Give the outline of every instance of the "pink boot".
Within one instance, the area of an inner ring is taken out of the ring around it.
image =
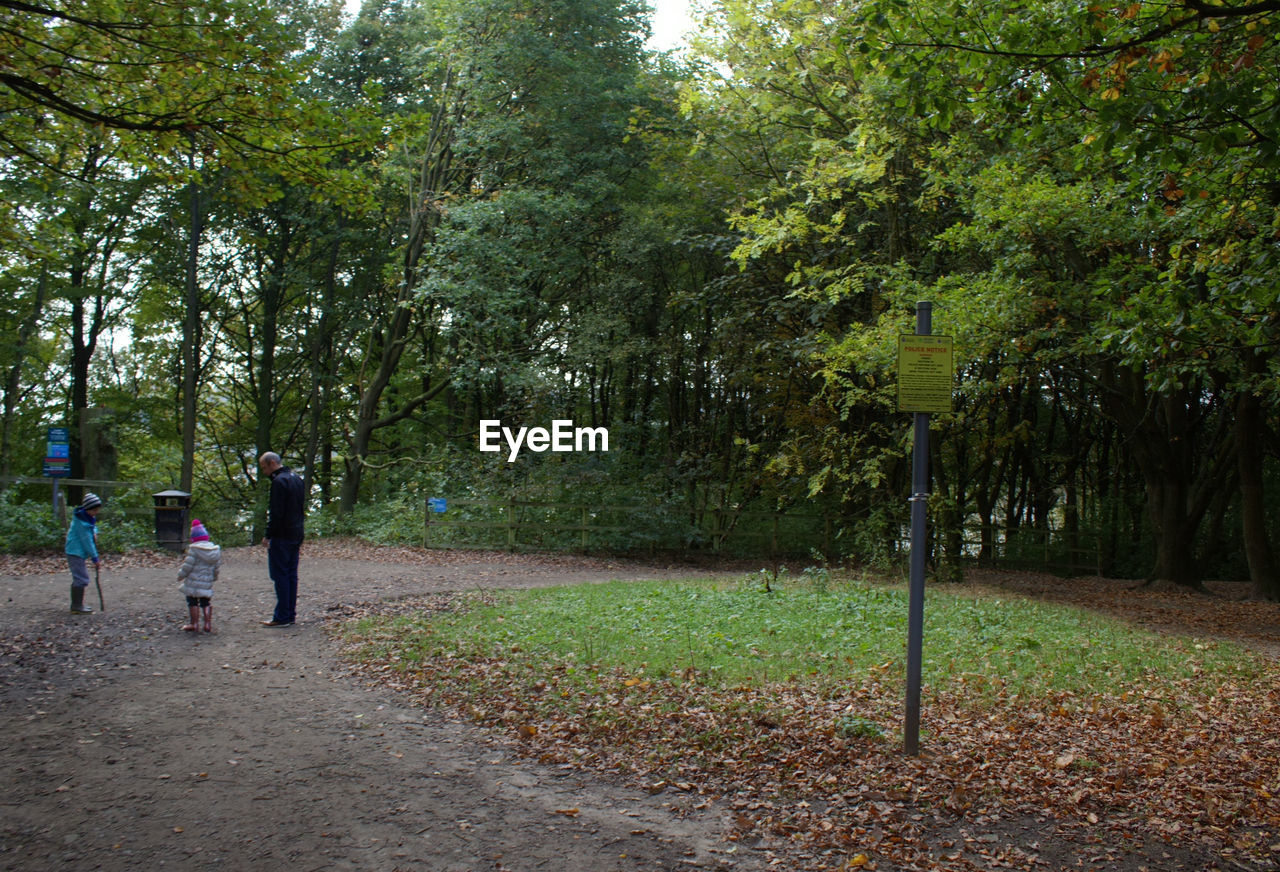
[[[212,606],[203,606],[203,628],[204,632],[210,634],[214,632],[212,624]]]
[[[199,632],[199,606],[189,606],[189,622],[182,627],[183,630],[189,632]]]

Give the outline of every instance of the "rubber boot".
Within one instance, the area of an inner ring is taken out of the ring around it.
[[[199,626],[200,620],[199,607],[193,605],[189,607],[189,620],[188,624],[184,625],[183,630],[190,632],[194,632],[198,633],[200,628]]]
[[[203,616],[203,629],[205,633],[213,634],[212,617],[212,606],[202,606]]]
[[[73,585],[71,588],[71,599],[70,612],[73,614],[89,614],[93,612],[92,608],[84,604],[84,596],[85,588]]]

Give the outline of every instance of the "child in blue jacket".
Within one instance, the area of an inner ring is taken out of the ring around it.
[[[90,559],[95,566],[100,566],[100,556],[96,545],[97,515],[102,506],[102,500],[93,493],[88,493],[75,511],[67,533],[65,552],[72,577],[70,610],[72,614],[90,614],[94,609],[84,604],[84,594],[90,580],[87,565]]]

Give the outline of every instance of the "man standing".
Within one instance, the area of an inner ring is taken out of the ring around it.
[[[270,477],[271,481],[266,532],[263,544],[267,546],[269,575],[274,584],[277,601],[272,619],[260,622],[265,626],[278,627],[293,625],[296,619],[296,608],[300,549],[304,536],[304,511],[305,497],[303,480],[283,464],[279,455],[269,451],[261,455],[259,462],[262,473]]]

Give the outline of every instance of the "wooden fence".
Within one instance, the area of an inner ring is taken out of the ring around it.
[[[35,486],[49,491],[50,510],[66,525],[66,507],[64,489],[70,487],[82,487],[93,491],[108,502],[117,491],[144,490],[148,497],[171,486],[152,482],[132,482],[94,479],[81,479],[35,476],[9,476],[0,478],[0,484],[5,488],[12,486],[24,486],[29,493]],[[149,506],[130,506],[126,507],[113,507],[113,511],[128,515],[154,515],[154,508]]]
[[[422,545],[437,548],[501,548],[509,550],[602,550],[667,551],[691,550],[756,557],[838,557],[839,520],[829,514],[810,512],[768,512],[711,507],[695,510],[690,508],[543,502],[526,500],[448,499],[446,513],[433,513],[430,500],[425,501]],[[943,553],[957,543],[936,528],[930,529],[931,564],[957,560],[963,565],[1047,571],[1069,576],[1103,574],[1108,567],[1103,544],[1096,534],[1026,527],[1009,530],[997,526],[987,529],[988,548],[982,552],[982,529],[968,526],[961,531],[959,554]],[[904,527],[890,552],[905,561],[909,545],[908,530]],[[667,523],[654,516],[657,511],[665,512]]]
[[[984,529],[979,526],[965,526],[961,532],[961,562],[1006,569],[1045,570],[1068,576],[1099,575],[1106,573],[1107,563],[1104,544],[1097,532],[1053,530],[1038,527],[1022,527],[1011,529],[993,525],[986,530],[988,546],[984,554],[982,547]],[[939,535],[935,530],[933,545],[935,549],[943,548],[945,534]]]
[[[598,548],[644,550],[676,550],[694,547],[720,554],[732,550],[771,555],[816,551],[831,554],[831,519],[815,513],[777,513],[708,507],[696,510],[678,507],[540,502],[524,500],[448,499],[445,513],[432,512],[431,499],[425,502],[422,543],[427,547],[452,548],[485,546],[509,549],[572,548],[583,551]]]

